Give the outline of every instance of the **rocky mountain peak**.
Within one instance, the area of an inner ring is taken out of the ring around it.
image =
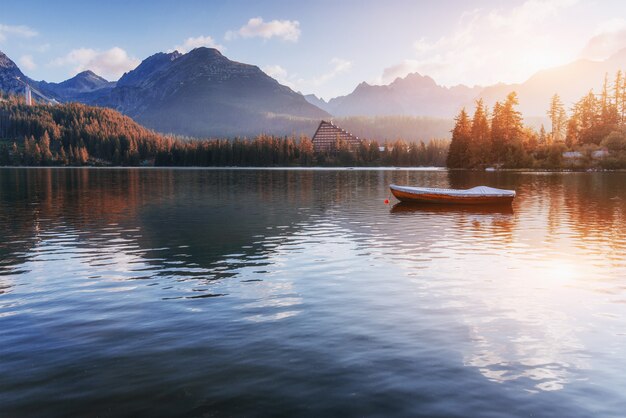
[[[21,93],[24,87],[22,83],[15,78],[19,77],[22,81],[29,82],[31,81],[26,77],[24,75],[13,61],[0,50],[0,89],[6,92],[13,93]]]

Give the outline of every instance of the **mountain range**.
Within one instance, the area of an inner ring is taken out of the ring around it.
[[[462,107],[473,109],[475,99],[482,98],[489,107],[502,100],[512,91],[516,91],[520,102],[519,109],[527,119],[544,118],[551,98],[555,93],[559,94],[563,103],[569,108],[592,89],[596,92],[600,91],[606,73],[611,84],[617,70],[626,70],[626,47],[602,62],[580,59],[565,65],[539,71],[523,83],[511,84],[500,83],[495,85],[483,87],[477,86],[471,88],[463,85],[448,87],[439,85],[430,77],[412,73],[403,78],[399,78],[387,85],[371,85],[364,82],[360,84],[350,94],[325,101],[313,95],[304,96],[308,101],[334,115],[340,116],[357,115],[367,116],[398,115],[424,116],[450,118],[457,114]]]
[[[352,93],[331,99],[327,102],[310,95],[304,97],[310,102],[336,116],[383,116],[400,115],[423,116],[450,118],[458,111],[459,106],[473,101],[480,93],[483,88],[477,87],[472,88],[462,85],[448,88],[436,84],[435,80],[428,76],[423,76],[417,73],[412,73],[403,78],[399,78],[387,85],[372,85],[365,82],[360,83]]]
[[[311,121],[331,117],[328,113],[306,101],[302,95],[279,83],[255,66],[229,60],[216,49],[200,47],[185,54],[175,53],[158,53],[145,59],[137,68],[125,74],[116,82],[110,82],[88,70],[58,84],[32,80],[24,75],[13,61],[0,52],[0,90],[11,93],[21,93],[24,88],[19,78],[48,98],[62,102],[75,101],[87,104],[113,108],[131,117],[145,126],[161,132],[196,137],[216,136],[220,137],[251,136],[261,133],[279,134],[298,133],[306,126],[306,134],[311,128]]]
[[[184,54],[177,52],[155,54],[147,58],[135,69],[125,74],[116,82],[108,81],[90,71],[84,71],[66,81],[55,83],[33,80],[24,75],[14,62],[0,51],[0,90],[11,93],[22,93],[23,81],[48,97],[62,102],[73,101],[114,108],[131,117],[143,125],[161,132],[197,137],[218,136],[252,136],[260,133],[279,134],[309,133],[321,118],[357,116],[419,116],[451,120],[463,106],[472,109],[477,98],[482,97],[488,106],[504,99],[509,92],[517,91],[520,103],[519,109],[528,120],[544,121],[551,95],[558,93],[567,108],[592,89],[598,93],[606,73],[612,78],[618,69],[626,69],[626,48],[603,61],[577,60],[566,65],[539,71],[523,83],[468,87],[463,85],[447,87],[438,84],[430,76],[413,73],[385,85],[359,84],[350,94],[325,101],[313,95],[302,95],[283,85],[263,72],[259,67],[230,60],[215,49],[201,47]]]

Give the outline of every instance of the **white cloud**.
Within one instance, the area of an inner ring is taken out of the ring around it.
[[[291,81],[288,80],[288,75],[286,69],[285,69],[279,65],[267,65],[262,68],[262,71],[266,73],[266,74],[280,82],[280,83],[288,86],[293,88]]]
[[[559,13],[559,11],[575,4],[579,0],[528,0],[520,6],[512,10],[512,13],[504,14],[496,10],[490,12],[488,18],[491,24],[497,28],[510,28],[518,32],[522,32],[526,29],[532,27],[537,23],[543,22],[547,19]]]
[[[38,35],[38,33],[30,27],[22,25],[8,25],[0,24],[0,42],[6,40],[8,37],[13,35],[18,37],[27,38],[31,38]]]
[[[373,82],[388,84],[390,83],[399,77],[403,77],[410,73],[419,72],[420,68],[420,62],[416,60],[412,59],[407,59],[400,63],[389,67],[385,68],[381,79]]]
[[[338,58],[332,58],[330,62],[332,69],[325,73],[319,76],[314,78],[312,81],[315,86],[319,86],[324,84],[339,75],[348,72],[351,68],[353,64],[349,61],[344,59]]]
[[[63,57],[57,58],[49,64],[53,66],[66,67],[70,67],[70,74],[74,75],[82,71],[90,70],[103,77],[110,80],[117,80],[123,73],[135,68],[141,62],[137,58],[129,56],[126,51],[118,47],[114,47],[105,51],[101,51],[89,48],[81,48],[73,50]]]
[[[247,24],[243,26],[238,30],[225,32],[225,40],[231,40],[239,37],[248,38],[259,37],[265,39],[270,39],[275,37],[292,42],[297,42],[301,33],[300,28],[300,22],[293,20],[273,20],[265,23],[261,17],[250,18]]]
[[[341,58],[332,58],[329,62],[331,68],[324,73],[314,77],[308,78],[304,78],[300,77],[296,74],[289,74],[287,70],[279,65],[269,65],[262,68],[265,73],[274,78],[279,82],[295,90],[306,92],[311,91],[325,84],[339,75],[345,73],[349,72],[352,66],[352,62]]]
[[[599,25],[593,36],[584,47],[580,55],[584,58],[599,60],[607,58],[618,51],[626,47],[626,20],[622,18],[614,18]]]
[[[175,47],[167,52],[172,52],[176,50],[182,53],[185,53],[199,47],[205,47],[214,48],[224,52],[225,47],[219,44],[210,36],[199,36],[197,37],[189,37],[180,45],[175,46]]]
[[[417,39],[413,44],[415,55],[395,65],[385,68],[381,77],[375,81],[386,84],[398,77],[402,77],[412,72],[433,76],[439,84],[452,85],[460,83],[477,84],[490,84],[500,81],[521,82],[540,69],[560,64],[576,55],[575,48],[570,51],[563,47],[562,38],[553,36],[555,29],[551,24],[564,9],[574,4],[578,0],[528,0],[519,6],[506,10],[501,9],[487,10],[477,9],[466,12],[461,17],[456,28],[446,35],[434,40],[426,38]]]
[[[51,46],[50,43],[43,43],[45,44],[41,44],[34,47],[32,49],[37,52],[45,52],[49,50]]]
[[[24,55],[20,57],[19,62],[20,66],[24,69],[30,71],[34,70],[37,66],[33,59],[32,55]]]

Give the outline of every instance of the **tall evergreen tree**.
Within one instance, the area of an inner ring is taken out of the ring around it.
[[[550,134],[551,142],[559,142],[563,141],[563,137],[567,122],[567,118],[565,110],[560,98],[558,94],[554,94],[550,102],[549,109],[547,113],[550,119],[552,127],[552,130]]]
[[[545,128],[543,124],[541,124],[538,140],[538,144],[542,146],[546,145],[547,143],[547,137]]]
[[[609,90],[608,74],[606,72],[601,97],[601,108],[600,117],[596,124],[598,129],[602,130],[603,136],[613,130],[619,122],[619,117],[617,107],[612,99],[611,101]]]
[[[42,136],[39,141],[39,145],[41,152],[42,163],[45,165],[48,165],[52,163],[52,153],[50,147],[50,139],[47,129]]]
[[[471,139],[469,143],[469,165],[473,167],[479,165],[488,163],[487,158],[490,148],[490,130],[489,121],[487,117],[487,112],[482,99],[482,98],[476,101],[476,108],[472,119],[471,134]]]
[[[12,165],[17,166],[22,162],[22,158],[17,145],[14,141],[11,147],[11,160]]]
[[[492,143],[494,147],[494,161],[498,163],[505,164],[509,166],[518,166],[522,157],[520,154],[523,148],[524,128],[522,121],[522,114],[515,108],[518,104],[517,94],[514,92],[510,92],[504,103],[497,108],[494,106],[494,116],[492,120]]]
[[[619,106],[618,106],[620,118],[621,123],[626,123],[626,74],[623,74],[622,79],[621,91],[619,101]]]
[[[452,137],[446,162],[446,166],[450,168],[467,168],[469,165],[469,146],[471,139],[471,122],[464,107],[455,119],[455,125],[452,133]]]
[[[314,153],[314,149],[312,141],[308,137],[304,136],[300,138],[299,151],[300,164],[307,166],[312,165],[313,161]]]

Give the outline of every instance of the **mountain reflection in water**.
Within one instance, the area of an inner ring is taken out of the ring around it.
[[[626,409],[626,333],[626,173],[586,173],[546,174],[500,172],[130,169],[0,169],[0,376],[1,415],[102,415],[339,415],[465,416],[469,415],[618,416]],[[483,184],[518,191],[512,208],[384,205],[389,183],[462,188]]]

